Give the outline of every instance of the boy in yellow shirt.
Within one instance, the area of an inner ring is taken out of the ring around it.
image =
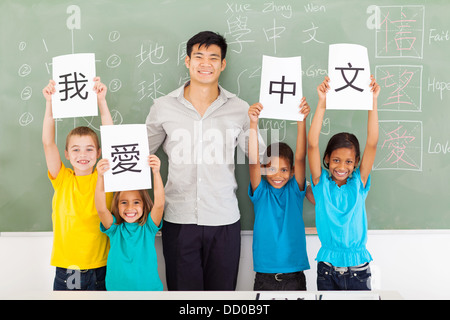
[[[43,90],[43,94],[46,100],[46,109],[43,124],[43,132],[42,137],[49,178],[54,189],[54,194],[52,204],[52,217],[54,238],[51,259],[51,265],[56,266],[56,272],[53,290],[105,290],[105,280],[107,256],[109,251],[109,241],[107,236],[100,231],[100,221],[95,206],[94,196],[97,179],[97,170],[93,169],[101,154],[97,134],[91,129],[87,127],[77,127],[68,134],[64,153],[66,159],[70,161],[73,169],[66,168],[61,160],[60,154],[55,141],[55,123],[52,113],[52,96],[55,91],[55,82],[51,79],[49,83]],[[105,99],[107,90],[106,86],[96,76],[94,90],[97,95],[97,101],[103,125],[112,125],[113,122]],[[111,203],[112,194],[108,194],[107,203]]]

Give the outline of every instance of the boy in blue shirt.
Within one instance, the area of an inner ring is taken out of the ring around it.
[[[263,106],[259,103],[252,105],[249,109],[248,113],[250,120],[249,149],[249,162],[250,178],[249,195],[254,205],[255,217],[253,236],[253,255],[254,269],[256,273],[254,287],[254,291],[265,290],[306,290],[306,280],[303,271],[310,268],[306,250],[306,243],[305,228],[302,216],[306,185],[305,175],[306,151],[306,130],[305,120],[311,110],[304,97],[300,105],[300,112],[305,116],[304,121],[297,122],[297,142],[294,163],[294,156],[290,147],[284,143],[271,144],[266,151],[266,157],[264,164],[260,165],[258,145],[258,119]],[[266,180],[261,178],[262,172],[266,175]]]

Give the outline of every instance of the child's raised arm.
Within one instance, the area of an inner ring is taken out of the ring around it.
[[[148,164],[152,169],[153,177],[154,203],[150,215],[152,219],[156,226],[159,226],[161,222],[164,210],[165,202],[165,196],[164,187],[162,179],[160,172],[160,167],[161,163],[159,158],[155,155],[150,155],[148,158]]]
[[[377,108],[377,101],[380,90],[380,86],[376,82],[373,76],[371,76],[371,82],[370,86],[373,93],[373,109],[368,112],[367,139],[366,145],[364,151],[360,167],[361,179],[365,186],[369,176],[375,159],[379,135],[378,115]]]
[[[308,157],[310,169],[312,177],[312,182],[315,186],[320,180],[322,167],[319,146],[319,139],[326,107],[326,94],[330,88],[328,83],[330,78],[326,77],[325,76],[325,80],[318,86],[317,90],[319,98],[318,105],[315,113],[313,119],[309,132],[308,137]]]
[[[300,111],[304,116],[303,121],[297,121],[297,138],[295,156],[294,164],[295,178],[299,186],[300,190],[305,190],[305,179],[306,157],[306,119],[310,112],[310,108],[304,97],[303,97],[300,104]]]
[[[109,229],[113,223],[113,218],[112,213],[108,210],[106,202],[106,197],[104,187],[104,174],[109,168],[109,163],[108,159],[102,159],[98,162],[97,167],[98,177],[96,186],[95,195],[95,204],[100,220],[103,225],[105,229]]]
[[[248,155],[249,159],[249,165],[250,179],[252,190],[254,192],[259,185],[261,181],[261,171],[259,155],[258,129],[258,121],[261,110],[262,111],[263,107],[261,103],[256,103],[249,107],[248,113],[250,120],[249,145]]]
[[[55,122],[53,118],[52,109],[52,96],[56,91],[55,86],[55,82],[51,79],[48,84],[42,91],[44,96],[46,100],[46,108],[43,123],[42,139],[46,162],[49,173],[52,178],[56,178],[61,168],[61,160],[59,152],[55,140]]]
[[[94,80],[94,86],[93,90],[96,92],[97,96],[97,102],[101,117],[101,121],[102,125],[113,125],[113,121],[106,101],[106,97],[107,89],[106,85],[102,83],[100,77],[96,77],[92,80]]]

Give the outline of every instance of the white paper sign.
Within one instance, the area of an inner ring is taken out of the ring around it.
[[[52,98],[52,110],[54,118],[83,117],[86,116],[98,116],[97,98],[96,94],[93,90],[94,84],[93,80],[96,75],[95,66],[95,54],[91,53],[84,54],[73,54],[54,57],[52,60],[53,79],[56,83],[55,87],[56,91]]]
[[[267,56],[263,56],[261,81],[260,90],[260,103],[264,106],[259,118],[266,118],[287,120],[302,121],[304,117],[300,112],[299,106],[303,96],[302,89],[302,80],[301,57],[280,58]]]
[[[330,80],[330,89],[327,94],[326,109],[350,110],[372,110],[373,106],[373,94],[370,90],[370,67],[367,48],[359,45],[351,44],[335,44],[329,46],[329,68],[328,73]]]
[[[110,168],[105,174],[104,178],[105,182],[105,192],[109,192],[148,189],[152,187],[151,180],[151,171],[148,162],[149,150],[147,132],[145,124],[133,124],[131,125],[115,125],[101,126],[102,157],[109,160]]]

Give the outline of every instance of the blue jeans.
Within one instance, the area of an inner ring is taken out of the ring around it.
[[[338,268],[319,261],[317,269],[317,287],[319,291],[334,290],[347,290],[352,291],[362,290],[371,291],[371,273],[369,263],[356,267]]]
[[[102,267],[94,269],[80,270],[75,270],[56,267],[56,271],[55,276],[53,289],[54,291],[67,290],[75,290],[98,291],[105,291],[106,289],[105,285],[106,267]]]

